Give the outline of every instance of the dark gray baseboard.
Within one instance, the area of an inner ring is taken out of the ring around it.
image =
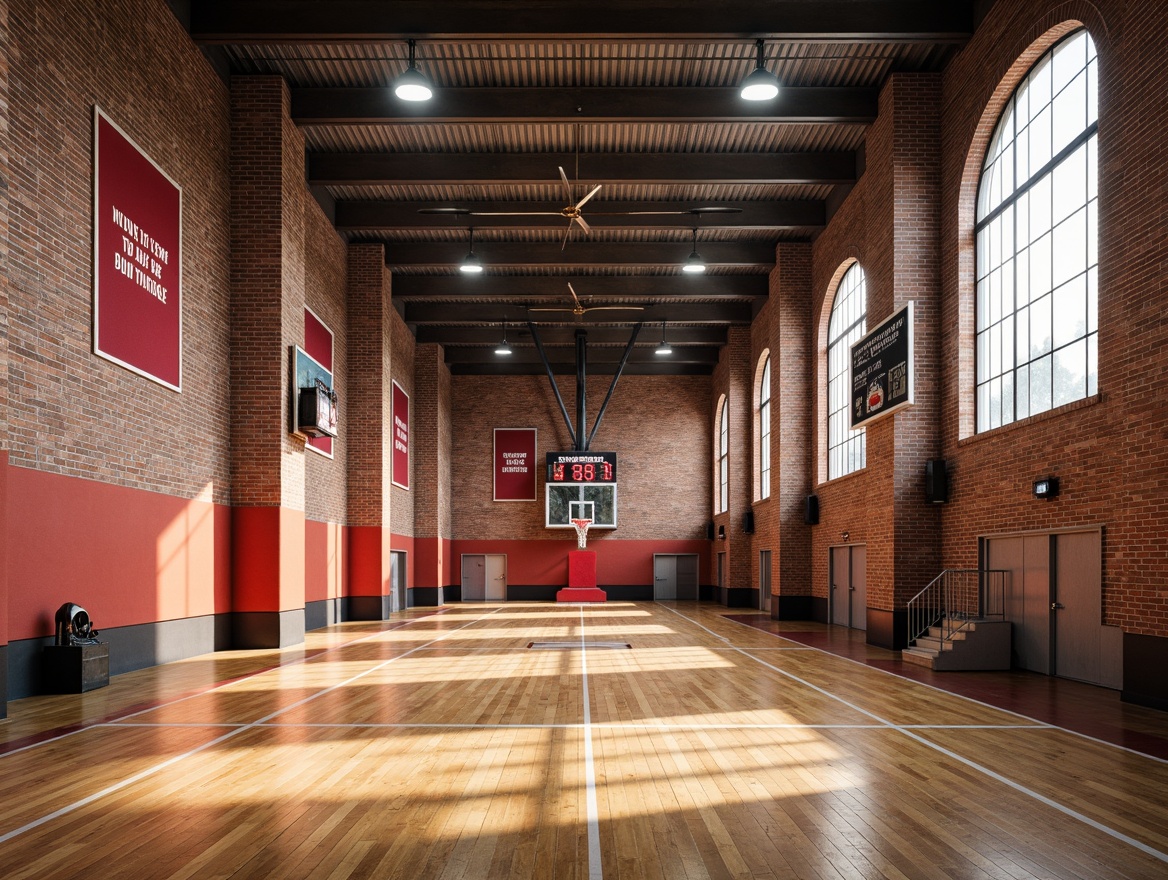
[[[0,645],[0,719],[7,718],[8,684],[8,645]]]
[[[414,587],[408,589],[408,607],[437,607],[443,605],[443,587]]]
[[[1123,686],[1121,692],[1122,701],[1160,710],[1168,710],[1168,678],[1163,671],[1168,660],[1168,638],[1129,633],[1123,635]]]
[[[345,598],[326,599],[307,603],[305,607],[305,630],[310,631],[339,623],[350,618],[348,608],[349,599]]]
[[[256,612],[233,612],[232,617],[232,646],[237,649],[283,648],[303,643],[305,639],[306,611],[302,608],[278,612],[274,611]]]
[[[814,603],[813,596],[781,596],[772,596],[772,618],[780,620],[799,620],[808,621],[815,620]]]
[[[388,620],[391,614],[392,602],[392,597],[388,595],[381,595],[377,596],[349,596],[345,620],[370,621]]]

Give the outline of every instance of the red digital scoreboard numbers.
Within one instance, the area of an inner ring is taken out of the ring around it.
[[[570,452],[547,452],[547,483],[616,483],[616,452],[588,452],[572,451]]]

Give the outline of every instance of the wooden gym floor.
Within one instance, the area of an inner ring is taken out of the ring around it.
[[[14,702],[0,729],[0,877],[8,878],[618,878],[1168,878],[1168,764],[1163,759],[941,689],[941,681],[913,681],[881,667],[897,655],[864,646],[854,633],[815,624],[786,624],[699,603],[612,603],[584,606],[515,603],[412,610],[385,622],[344,624],[313,632],[296,650],[219,653],[115,677],[109,687],[79,696],[37,697]],[[1166,714],[1127,706],[1124,722],[1149,742],[1168,738]],[[1090,689],[1106,704],[1112,692]]]

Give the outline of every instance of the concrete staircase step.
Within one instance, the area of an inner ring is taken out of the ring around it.
[[[937,652],[914,646],[906,648],[902,651],[902,659],[908,663],[930,669],[934,668],[935,661],[938,655]]]

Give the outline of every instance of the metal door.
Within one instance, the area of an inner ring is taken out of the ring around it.
[[[1055,539],[1055,595],[1051,602],[1054,624],[1055,671],[1057,675],[1092,683],[1100,683],[1104,680],[1103,667],[1101,573],[1101,536],[1099,532],[1058,534]]]
[[[653,563],[654,567],[654,573],[653,596],[654,600],[675,600],[677,596],[677,556],[669,554],[655,554]]]
[[[761,550],[759,554],[759,610],[769,613],[771,608],[771,550]]]
[[[391,551],[391,575],[390,579],[391,595],[391,611],[395,612],[405,610],[407,606],[407,557],[405,551]]]
[[[506,601],[506,556],[502,554],[487,554],[485,558],[485,600],[490,601]]]
[[[479,554],[468,554],[462,556],[462,575],[461,579],[462,595],[462,601],[486,601],[486,556]]]
[[[829,600],[830,606],[830,619],[832,624],[849,626],[850,604],[849,595],[851,586],[850,579],[850,547],[831,547],[829,568],[830,590]]]
[[[1043,534],[988,539],[986,543],[986,568],[1006,571],[1005,600],[1006,619],[1013,624],[1013,666],[1045,674],[1051,674],[1051,605],[1052,601],[1050,577],[1050,536]]]
[[[866,631],[866,545],[855,545],[851,548],[850,569],[850,598],[849,602],[850,616],[850,627]]]

